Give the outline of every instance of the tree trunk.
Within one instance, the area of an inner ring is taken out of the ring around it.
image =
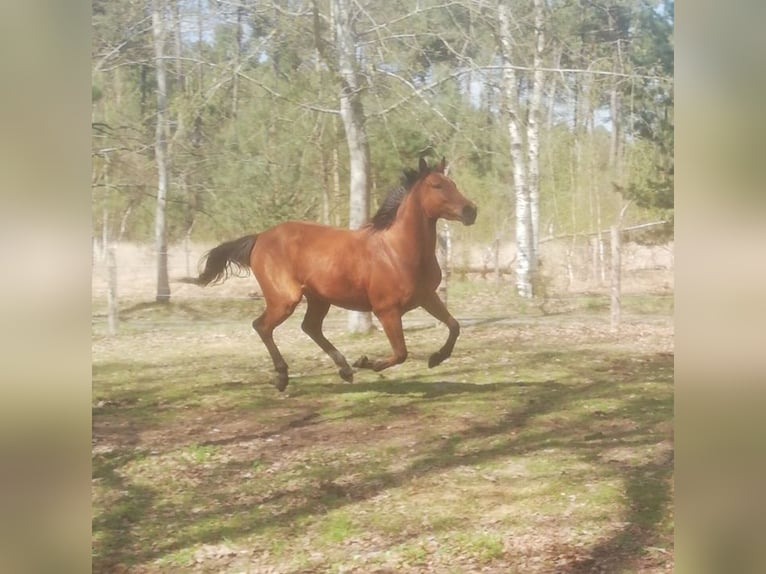
[[[340,96],[340,113],[344,128],[349,152],[350,167],[349,174],[350,193],[349,198],[349,228],[354,229],[361,227],[369,219],[369,150],[367,136],[365,129],[365,116],[360,93],[361,88],[357,72],[356,43],[350,12],[349,0],[333,0],[338,68],[341,83]],[[372,326],[370,313],[349,312],[348,327],[350,332],[357,333],[370,331]]]
[[[512,40],[507,6],[501,1],[498,7],[498,17],[500,25],[500,39],[503,67],[503,83],[510,141],[510,152],[513,168],[514,192],[516,203],[516,241],[517,247],[516,270],[516,287],[519,295],[528,298],[533,296],[532,267],[532,233],[529,191],[527,187],[518,97],[517,81],[515,71],[511,66]]]
[[[620,110],[618,84],[616,78],[611,88],[610,99],[610,112],[612,127],[610,142],[610,163],[614,169],[617,175],[619,175],[617,167],[619,154],[620,132]]]
[[[619,37],[616,42],[616,48],[613,58],[613,64],[612,69],[615,74],[612,79],[610,95],[610,114],[612,126],[610,141],[610,164],[615,173],[616,181],[620,181],[617,165],[618,161],[621,126],[620,117],[619,82],[618,73],[621,72],[621,63],[622,59],[621,52],[621,40]],[[607,14],[610,28],[615,28],[616,24],[610,11]]]
[[[162,0],[152,0],[152,23],[155,54],[155,59],[157,86],[157,103],[155,145],[155,156],[158,172],[157,199],[155,217],[155,248],[157,256],[157,279],[156,302],[168,302],[170,298],[170,292],[167,262],[166,208],[167,196],[167,87],[164,55],[165,33],[163,24],[164,8]]]
[[[549,132],[552,130],[554,123],[556,98],[557,96],[557,77],[554,73],[550,78],[549,85],[547,119],[547,128]],[[552,68],[556,69],[560,68],[561,56],[563,49],[559,48],[555,53],[553,57],[554,60]]]
[[[108,203],[105,199],[102,211],[102,219],[101,242],[99,257],[103,262],[105,260],[107,247],[109,242],[109,233],[108,229],[109,221]],[[109,196],[108,179],[105,178],[106,188],[106,198],[110,197]]]
[[[182,50],[182,30],[180,8],[180,4],[181,0],[173,0],[173,22],[174,34],[173,32],[175,67],[175,89],[181,92],[185,89],[185,82],[183,73]]]
[[[499,235],[495,237],[493,244],[493,253],[494,279],[496,284],[500,284],[502,279],[502,275],[500,267],[500,253],[501,239]]]
[[[534,281],[537,271],[537,255],[539,247],[539,141],[541,104],[544,85],[543,61],[542,57],[544,48],[544,13],[543,0],[534,0],[535,48],[533,62],[533,82],[528,111],[527,140],[527,165],[528,175],[527,182],[529,193],[530,210],[529,214],[531,231],[530,260],[530,273]]]
[[[333,204],[337,206],[341,204],[341,192],[340,175],[339,142],[337,142],[333,145],[332,154],[332,190]],[[334,217],[332,218],[333,224],[338,227],[341,225],[340,209],[336,209],[334,212]]]
[[[331,225],[331,212],[333,180],[334,176],[333,170],[332,153],[322,146],[321,137],[317,141],[317,145],[319,146],[322,170],[322,179],[323,183],[322,187],[320,200],[321,204],[321,223],[325,225]]]
[[[117,335],[119,318],[118,309],[118,280],[116,256],[116,247],[111,243],[106,250],[107,284],[107,329],[108,335],[112,336]]]
[[[611,242],[612,258],[611,265],[611,306],[610,321],[612,331],[616,332],[619,328],[621,317],[621,259],[620,226],[614,225],[610,228],[611,236]]]
[[[239,75],[242,57],[243,47],[243,30],[244,10],[244,6],[238,6],[236,10],[236,45],[235,60],[233,65],[232,80],[232,117],[236,119],[239,109]],[[237,125],[235,121],[235,127]]]
[[[438,287],[438,291],[445,305],[447,305],[448,301],[449,280],[451,276],[452,260],[452,248],[451,227],[443,220],[439,234],[439,244],[437,250],[437,258],[442,271],[442,280]]]
[[[205,0],[197,0],[197,58],[198,56],[197,71],[198,91],[200,94],[204,93],[204,45],[204,25],[203,21]]]

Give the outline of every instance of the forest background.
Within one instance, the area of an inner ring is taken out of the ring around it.
[[[207,0],[93,1],[93,199],[94,253],[103,257],[111,243],[126,242],[151,245],[156,262],[156,299],[170,299],[166,254],[176,246],[216,243],[290,219],[307,219],[340,226],[359,227],[419,157],[446,158],[458,187],[481,207],[475,227],[443,227],[444,240],[459,247],[468,268],[478,259],[511,269],[518,295],[539,296],[544,272],[567,276],[567,285],[585,273],[598,283],[608,278],[610,226],[618,226],[631,242],[658,244],[673,239],[673,2],[633,0],[594,2],[584,0],[361,2],[326,0],[211,1]],[[553,240],[564,241],[565,269],[541,268],[541,244]]]

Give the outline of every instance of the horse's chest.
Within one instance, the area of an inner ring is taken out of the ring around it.
[[[435,291],[440,283],[442,276],[441,270],[436,260],[423,262],[415,269],[407,273],[403,273],[399,278],[398,284],[401,286],[402,298],[406,303],[413,301],[417,301],[422,293]]]
[[[434,271],[432,270],[428,273],[423,275],[421,279],[416,286],[416,290],[418,293],[425,292],[429,293],[435,291],[438,287],[441,281],[441,272],[438,268]]]

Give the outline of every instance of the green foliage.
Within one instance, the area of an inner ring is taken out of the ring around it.
[[[652,79],[644,79],[632,86],[635,100],[634,130],[637,136],[642,140],[649,143],[654,153],[652,170],[642,181],[631,184],[626,194],[642,207],[652,208],[668,213],[672,211],[674,204],[674,163],[673,159],[674,143],[674,93],[672,87]],[[634,64],[654,74],[672,78],[674,71],[673,27],[674,20],[673,13],[675,3],[671,1],[663,1],[660,8],[650,9],[646,8],[638,14],[636,49],[631,52]]]
[[[326,542],[333,543],[340,543],[347,539],[356,533],[353,523],[349,516],[341,512],[337,512],[328,517],[321,526],[322,529],[320,533],[321,538]]]
[[[181,454],[182,459],[195,463],[202,463],[210,459],[215,453],[215,447],[210,445],[204,445],[192,444],[187,447]]]
[[[168,38],[166,43],[170,131],[167,135],[170,166],[167,215],[169,239],[216,240],[290,219],[321,220],[326,209],[341,226],[346,222],[348,177],[344,134],[337,113],[340,84],[332,61],[334,40],[327,2],[232,4],[188,3],[172,0],[167,3]],[[546,66],[605,72],[619,71],[622,76],[554,73],[546,77],[548,91],[556,100],[544,102],[540,156],[540,234],[592,232],[598,209],[602,222],[613,220],[626,197],[637,205],[629,217],[670,218],[673,206],[673,3],[620,0],[602,6],[570,2],[550,2],[546,22]],[[372,208],[398,183],[403,169],[414,167],[421,154],[433,160],[445,155],[462,190],[480,204],[477,226],[456,232],[462,237],[483,241],[512,238],[514,209],[506,116],[497,61],[496,23],[493,11],[476,12],[471,4],[426,0],[415,11],[404,1],[377,3],[356,16],[355,26],[371,159]],[[93,8],[93,234],[144,241],[152,237],[157,179],[153,153],[156,102],[151,29],[147,29],[147,2],[95,2]],[[607,117],[612,89],[620,93],[622,196],[614,192],[615,168],[609,155],[612,122],[586,122],[586,117]],[[532,59],[531,3],[514,6],[516,48],[520,66]],[[518,71],[523,110],[532,75]]]

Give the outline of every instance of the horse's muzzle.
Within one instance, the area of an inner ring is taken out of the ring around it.
[[[477,215],[477,210],[476,206],[472,204],[468,204],[463,208],[461,216],[461,220],[464,225],[471,225],[475,222]]]

